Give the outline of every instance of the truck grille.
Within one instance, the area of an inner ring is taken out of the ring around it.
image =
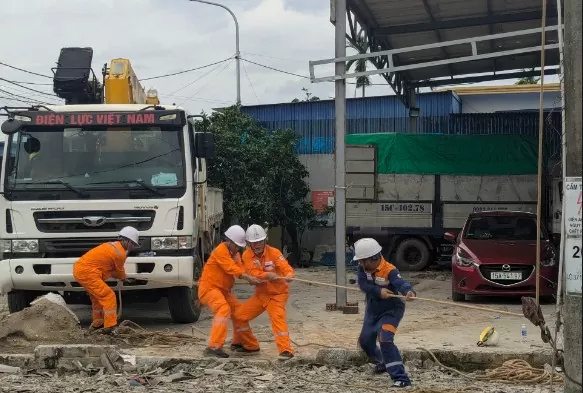
[[[492,282],[502,285],[511,285],[519,283],[528,279],[531,275],[535,266],[528,265],[495,264],[497,265],[481,265],[479,269],[483,277]]]
[[[34,212],[33,217],[37,228],[40,232],[49,233],[64,233],[85,232],[89,231],[94,232],[107,232],[118,231],[125,226],[131,225],[140,231],[145,231],[152,227],[155,215],[155,211],[145,210],[138,211],[107,211],[103,212],[91,211],[68,211]]]
[[[91,249],[99,245],[107,242],[116,241],[116,238],[70,238],[66,239],[60,238],[55,239],[47,239],[41,240],[39,244],[40,252],[46,254],[46,257],[79,257],[81,256]],[[129,256],[134,256],[143,250],[149,250],[151,245],[150,238],[140,238],[140,247],[137,249],[132,251]]]

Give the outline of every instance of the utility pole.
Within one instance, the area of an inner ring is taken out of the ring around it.
[[[582,101],[582,29],[583,9],[581,0],[564,0],[565,25],[564,44],[565,126],[566,161],[563,176],[581,178],[582,174]],[[567,378],[565,378],[565,393],[578,393],[582,391],[581,385],[582,373],[582,304],[581,287],[577,291],[565,292],[563,309],[564,321],[564,367]],[[561,251],[565,253],[565,263],[571,258],[570,263],[577,261],[580,276],[581,263],[580,254],[578,260],[573,259],[573,250],[566,247]],[[563,231],[562,238],[562,245],[566,243],[567,232]],[[581,247],[580,236],[577,241],[579,247]],[[571,242],[572,248],[578,247]]]
[[[346,195],[345,172],[345,146],[346,124],[346,80],[344,76],[346,72],[345,61],[335,62],[335,74],[337,78],[335,82],[335,203],[335,243],[336,265],[336,285],[346,287]],[[335,0],[335,6],[331,11],[331,16],[334,20],[335,26],[335,58],[346,58],[346,0]],[[347,290],[339,287],[336,290],[336,304],[339,309],[345,307],[347,302]]]
[[[203,0],[190,0],[190,1],[212,5],[220,7],[228,11],[233,18],[235,23],[236,33],[236,51],[235,55],[236,63],[236,77],[237,93],[237,97],[236,101],[237,105],[241,105],[241,88],[240,65],[240,59],[239,36],[239,26],[238,21],[234,13],[226,6],[219,3]]]

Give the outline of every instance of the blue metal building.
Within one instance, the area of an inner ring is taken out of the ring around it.
[[[334,121],[335,109],[333,100],[324,100],[320,101],[250,106],[243,106],[241,110],[258,120],[262,125],[271,130],[289,128],[297,132],[301,137],[298,153],[303,154],[328,154],[333,153],[334,145]],[[378,96],[372,97],[347,99],[347,133],[408,132],[409,124],[408,111],[396,96]],[[447,92],[431,93],[418,95],[417,102],[420,112],[417,128],[418,133],[447,133],[449,126],[449,115],[456,113],[461,113],[461,101],[455,93],[448,91]]]
[[[417,105],[420,110],[416,132],[423,133],[466,134],[518,134],[532,136],[538,136],[538,112],[478,113],[462,113],[462,101],[453,91],[419,94],[417,98]],[[320,101],[249,106],[242,107],[241,111],[253,117],[269,130],[290,128],[301,136],[298,150],[298,154],[332,154],[334,150],[334,116],[335,112],[333,99]],[[346,129],[348,134],[363,133],[374,133],[409,132],[409,123],[408,112],[397,96],[378,96],[372,97],[347,99],[347,122]],[[555,158],[560,155],[561,147],[561,114],[559,110],[545,113],[545,156]]]

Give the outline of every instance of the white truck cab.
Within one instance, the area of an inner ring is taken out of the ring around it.
[[[73,264],[88,250],[102,243],[116,239],[120,228],[131,225],[140,231],[140,247],[129,255],[125,267],[128,276],[138,279],[134,285],[122,284],[111,278],[106,282],[115,290],[122,290],[130,301],[153,302],[167,296],[172,319],[179,323],[192,323],[198,319],[200,311],[195,304],[197,295],[195,283],[202,268],[202,259],[218,240],[222,213],[222,191],[208,187],[206,181],[206,160],[214,155],[214,140],[211,133],[195,133],[193,120],[181,107],[138,104],[98,104],[53,106],[8,110],[8,119],[2,124],[2,132],[7,135],[0,179],[0,246],[0,294],[7,294],[10,313],[26,308],[34,298],[48,292],[60,292],[69,303],[89,303],[84,291],[72,274]]]

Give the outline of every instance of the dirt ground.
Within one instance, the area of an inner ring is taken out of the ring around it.
[[[430,349],[475,349],[481,331],[488,326],[495,326],[501,334],[501,344],[495,348],[482,348],[483,351],[512,353],[546,348],[534,326],[523,318],[421,301],[409,302],[404,318],[398,329],[396,343],[401,349],[424,347]],[[326,303],[335,303],[335,288],[305,284],[296,281],[291,287],[292,295],[288,304],[288,320],[291,337],[296,345],[297,354],[313,355],[323,346],[355,348],[364,312],[364,295],[357,291],[348,291],[348,301],[359,303],[359,314],[347,315],[337,312],[326,312]],[[129,319],[148,329],[173,331],[195,335],[202,340],[194,347],[184,346],[169,349],[151,348],[135,348],[135,354],[163,355],[168,354],[189,356],[202,351],[211,322],[211,315],[204,309],[200,319],[195,325],[176,325],[171,322],[167,309],[167,304],[164,300],[155,305],[133,304],[123,306],[122,319]],[[418,296],[440,300],[448,300],[451,292],[450,273],[446,271],[430,271],[403,275],[413,283]],[[262,344],[262,357],[272,358],[277,355],[267,314],[265,313],[250,324]],[[463,303],[475,306],[480,306],[521,313],[520,299],[496,298],[476,298]],[[311,268],[296,270],[297,278],[327,283],[335,283],[334,269],[326,268]],[[71,306],[85,326],[90,322],[89,306]],[[243,283],[236,285],[235,291],[241,300],[252,295],[253,288]],[[542,307],[548,326],[554,326],[554,305],[545,303]],[[8,312],[5,299],[0,298],[0,317]],[[528,335],[525,341],[521,340],[521,324],[527,324]],[[355,274],[349,271],[348,279],[355,278]]]

